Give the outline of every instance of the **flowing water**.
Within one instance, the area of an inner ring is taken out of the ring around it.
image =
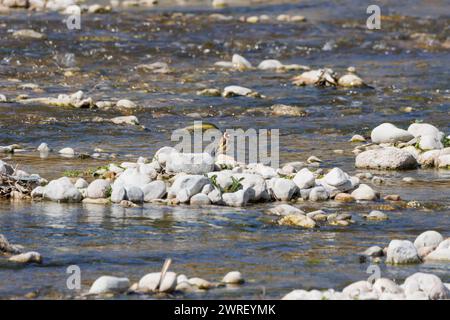
[[[449,6],[447,1],[381,1],[382,16],[381,30],[369,31],[366,27],[366,5],[361,1],[266,1],[214,10],[204,1],[194,1],[186,5],[171,0],[153,8],[122,9],[106,14],[82,15],[82,30],[68,30],[60,13],[14,11],[0,17],[0,92],[10,98],[25,94],[30,98],[45,97],[82,90],[96,100],[129,98],[141,107],[133,113],[147,129],[94,122],[96,115],[107,118],[127,114],[119,111],[52,107],[36,104],[0,103],[0,145],[21,144],[26,150],[3,158],[8,162],[49,179],[61,176],[64,171],[99,167],[112,160],[72,159],[52,155],[41,159],[35,149],[41,142],[46,142],[55,150],[68,146],[91,154],[96,147],[118,155],[114,162],[135,160],[140,156],[151,157],[159,147],[175,144],[170,139],[173,130],[186,126],[199,119],[216,124],[221,129],[233,128],[280,129],[280,162],[304,160],[313,154],[323,159],[325,168],[338,166],[352,174],[360,172],[354,168],[353,145],[347,141],[354,134],[368,135],[372,128],[383,122],[390,122],[404,128],[416,120],[431,123],[450,134],[449,69]],[[71,297],[77,294],[66,289],[66,267],[75,264],[81,268],[84,291],[99,275],[108,274],[128,277],[134,282],[146,273],[159,270],[165,258],[173,258],[173,271],[217,281],[229,270],[240,270],[248,282],[238,289],[223,288],[184,296],[192,298],[279,298],[292,289],[332,288],[341,289],[351,282],[367,278],[367,263],[359,263],[358,253],[371,245],[385,246],[394,238],[414,240],[421,232],[432,229],[450,237],[450,170],[421,169],[407,172],[372,172],[385,178],[386,184],[374,186],[383,194],[397,193],[406,201],[417,200],[423,206],[409,209],[403,202],[386,208],[384,201],[368,204],[306,203],[298,205],[306,210],[322,208],[330,212],[349,212],[357,223],[348,227],[326,226],[314,231],[278,226],[265,213],[270,205],[255,205],[241,209],[218,207],[200,209],[187,206],[170,207],[146,204],[143,208],[78,204],[0,202],[0,232],[12,242],[40,252],[45,259],[42,265],[13,266],[0,258],[0,298],[20,297],[31,291],[40,291],[40,298]],[[330,67],[341,74],[351,65],[373,89],[341,89],[292,86],[290,79],[300,72],[242,71],[225,70],[213,67],[214,61],[231,60],[232,53],[242,54],[256,66],[263,59],[277,59],[286,64],[297,63],[315,68]],[[399,267],[381,265],[383,276],[400,280],[419,270],[436,274],[450,283],[450,265],[442,262]],[[265,95],[266,99],[207,97],[195,93],[204,88],[222,88],[234,84],[248,87]],[[274,116],[267,112],[277,103],[299,106],[307,113],[305,117]],[[157,74],[136,70],[136,65],[167,61],[172,71],[168,74]],[[47,40],[25,40],[12,37],[11,30],[28,28],[44,33]],[[360,216],[375,208],[389,210],[390,221],[368,223]],[[240,22],[239,17],[267,14],[272,19],[255,24]],[[307,22],[280,22],[275,19],[279,14],[304,15]],[[212,19],[212,12],[234,17],[231,22]],[[414,183],[402,182],[404,176],[416,178]],[[37,84],[40,88],[23,87],[29,83]]]

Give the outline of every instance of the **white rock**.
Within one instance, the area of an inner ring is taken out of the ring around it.
[[[37,151],[38,151],[42,153],[47,153],[51,151],[51,150],[47,144],[46,143],[42,143],[38,146]]]
[[[238,54],[234,54],[232,57],[232,62],[234,66],[235,67],[241,69],[248,69],[252,68],[252,66],[250,62],[242,56]]]
[[[89,294],[93,294],[116,293],[121,293],[127,291],[130,285],[130,282],[128,278],[121,278],[110,276],[101,276],[93,283],[89,291]]]
[[[113,187],[111,195],[111,202],[115,203],[119,203],[123,200],[126,200],[127,198],[126,191],[124,187],[122,186],[117,186]]]
[[[322,300],[323,296],[323,295],[320,291],[316,290],[309,291],[303,290],[294,290],[282,297],[282,300]]]
[[[254,201],[267,200],[269,197],[265,180],[263,177],[257,174],[252,174],[245,173],[241,174],[233,174],[234,178],[241,182],[243,189],[248,189],[249,201]]]
[[[447,299],[450,297],[447,289],[442,282],[437,276],[431,274],[421,273],[419,272],[412,275],[407,278],[402,286],[407,297],[407,298],[417,293],[423,293],[427,298],[431,300],[442,299]]]
[[[283,216],[287,215],[300,214],[304,215],[306,213],[305,212],[297,208],[287,204],[280,204],[275,207],[271,209],[270,208],[270,213],[276,215]]]
[[[241,189],[233,193],[226,193],[222,194],[222,199],[225,204],[226,205],[232,207],[242,207],[246,205],[249,201],[251,196],[251,192],[249,188],[244,190]]]
[[[210,205],[211,203],[211,202],[208,196],[202,193],[198,193],[190,198],[190,204],[193,205],[201,206],[206,205]]]
[[[50,181],[48,185],[45,188],[43,196],[47,199],[54,201],[69,202],[79,202],[82,200],[82,196],[80,192],[72,183],[69,178],[63,177],[58,179]]]
[[[121,116],[110,119],[110,120],[112,123],[120,125],[121,124],[135,125],[139,125],[139,121],[137,117],[135,116]]]
[[[389,244],[387,251],[386,263],[393,264],[403,264],[420,263],[420,258],[419,258],[417,250],[412,242],[405,240],[392,240]]]
[[[396,294],[401,294],[403,293],[403,289],[401,287],[391,280],[386,278],[378,278],[373,285],[373,290],[380,296],[385,293]]]
[[[3,102],[7,102],[7,99],[5,95],[1,94],[0,95],[0,103]]]
[[[450,155],[448,154],[443,154],[445,155],[440,155],[437,160],[436,163],[439,168],[446,168],[450,169]]]
[[[161,272],[150,273],[141,278],[138,284],[139,289],[152,292],[158,291],[159,292],[164,292],[169,293],[176,289],[177,281],[177,277],[176,273],[168,271],[170,272],[166,272],[165,276],[157,291],[157,287],[161,277]]]
[[[443,145],[440,139],[439,140],[436,136],[430,135],[424,135],[419,138],[419,147],[420,149],[425,151],[438,149],[442,149],[443,147]]]
[[[323,201],[328,199],[329,198],[329,194],[327,190],[322,186],[320,186],[312,188],[309,194],[309,200],[314,201]]]
[[[370,282],[366,281],[359,281],[349,285],[343,289],[342,293],[352,299],[355,299],[364,294],[371,293],[372,291],[372,286]]]
[[[407,151],[398,148],[392,147],[388,147],[386,148],[382,148],[370,150],[365,151],[357,155],[355,162],[356,168],[386,169],[415,169],[418,165],[417,161],[413,155]]]
[[[191,197],[196,194],[200,193],[202,189],[205,185],[209,183],[209,179],[202,175],[183,175],[176,178],[176,179],[170,188],[168,194],[168,198],[176,198],[182,202],[188,202]]]
[[[170,157],[166,161],[166,169],[168,172],[179,173],[181,172],[189,174],[205,174],[214,170],[214,160],[209,153],[172,153]]]
[[[258,66],[258,69],[265,70],[279,69],[283,68],[283,64],[279,61],[274,59],[263,60]]]
[[[223,283],[230,284],[240,284],[244,282],[244,279],[239,271],[231,271],[226,274],[222,280]]]
[[[126,199],[134,203],[142,203],[144,200],[144,194],[141,188],[132,185],[130,186],[125,186],[126,194]]]
[[[438,249],[440,250],[435,250],[424,257],[425,261],[439,261],[446,262],[450,261],[450,249]]]
[[[329,185],[336,187],[338,187],[345,184],[349,182],[349,176],[344,171],[339,168],[334,168],[323,177],[324,181]]]
[[[60,149],[58,153],[62,155],[73,156],[75,155],[75,151],[72,148],[68,147],[66,148]]]
[[[158,180],[150,183],[141,188],[144,194],[144,200],[145,202],[149,202],[156,199],[161,199],[167,194],[166,185],[163,181]]]
[[[1,160],[0,161],[0,172],[1,174],[12,175],[14,174],[14,168],[12,166]]]
[[[234,85],[230,86],[228,86],[224,88],[223,95],[224,97],[237,96],[246,96],[250,95],[253,91],[250,89],[245,87]]]
[[[433,136],[440,140],[444,137],[444,133],[434,126],[430,124],[424,123],[412,123],[408,128],[408,132],[412,134],[414,137],[429,136]]]
[[[303,168],[298,172],[297,173],[294,178],[293,181],[300,189],[307,189],[312,187],[315,186],[315,177],[313,173],[307,168]]]
[[[299,190],[297,186],[292,180],[281,178],[276,178],[273,180],[275,180],[272,184],[272,190],[274,195],[277,200],[286,201],[290,201],[293,197]]]
[[[110,182],[106,180],[102,179],[96,179],[90,184],[89,185],[87,189],[87,197],[90,198],[94,199],[103,198],[107,198],[107,194],[109,191],[111,187]]]
[[[442,235],[435,231],[432,230],[424,232],[418,236],[414,242],[414,246],[415,246],[417,250],[424,247],[431,247],[436,248],[444,239]]]
[[[116,104],[116,107],[121,108],[129,109],[133,109],[137,107],[137,105],[135,103],[131,101],[126,99],[121,99],[123,100],[119,100]]]
[[[145,173],[145,169],[139,166],[135,168],[129,168],[122,172],[119,176],[115,181],[113,185],[113,189],[122,186],[135,186],[141,188],[150,183],[152,180],[151,176]]]
[[[209,193],[208,196],[208,197],[213,204],[221,204],[222,202],[222,193],[217,189],[215,189]]]
[[[74,186],[78,189],[83,189],[88,188],[89,185],[87,181],[82,178],[78,178],[75,183]]]
[[[412,134],[405,130],[397,128],[396,126],[390,123],[383,123],[372,130],[371,135],[372,142],[377,144],[384,143],[407,142],[415,138]]]
[[[338,80],[338,85],[345,87],[360,87],[365,85],[362,79],[356,75],[352,74],[348,74],[341,76]]]
[[[8,260],[11,262],[27,264],[25,263],[42,263],[42,258],[40,254],[40,253],[32,251],[32,252],[21,253],[21,254],[11,256]]]
[[[166,164],[167,159],[169,159],[173,153],[178,153],[178,152],[175,148],[169,147],[166,146],[159,149],[155,154],[154,158],[161,166],[165,166]]]
[[[387,220],[389,219],[388,215],[380,211],[376,210],[372,210],[365,218],[368,220],[377,220],[375,221]]]

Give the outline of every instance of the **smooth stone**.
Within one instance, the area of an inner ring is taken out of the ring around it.
[[[206,205],[210,205],[211,203],[211,201],[208,196],[202,193],[198,193],[190,198],[190,204],[193,205],[201,206]]]
[[[64,148],[58,151],[59,154],[63,155],[74,156],[75,154],[75,153],[74,149],[73,149],[69,147],[65,148]]]
[[[140,188],[136,186],[125,186],[126,194],[126,199],[134,203],[140,203],[144,202],[144,194],[141,188]]]
[[[314,201],[323,201],[329,199],[329,194],[326,189],[322,186],[318,186],[311,189],[311,191],[309,194],[309,200]]]
[[[137,117],[135,116],[121,116],[110,119],[110,120],[112,123],[120,125],[122,124],[133,125],[139,125],[139,121]]]
[[[137,105],[133,102],[127,99],[121,99],[123,100],[119,100],[116,104],[116,107],[120,108],[129,109],[133,109],[137,107]]]
[[[182,202],[188,202],[191,197],[196,194],[200,193],[202,189],[206,184],[210,183],[210,180],[206,177],[202,175],[182,175],[177,177],[172,185],[169,189],[168,198],[177,198]],[[182,199],[178,197],[183,196]]]
[[[250,62],[242,56],[238,54],[233,54],[232,58],[232,62],[234,66],[235,67],[242,70],[253,68]]]
[[[221,204],[222,202],[222,194],[220,190],[216,189],[215,189],[208,194],[208,198],[210,199],[211,203],[216,204]]]
[[[38,151],[42,153],[47,153],[51,151],[50,147],[45,143],[42,143],[38,146],[37,151]]]
[[[110,276],[101,276],[93,283],[89,290],[89,294],[94,294],[117,293],[121,293],[127,291],[130,286],[130,282],[128,278],[122,278]]]
[[[144,194],[144,201],[146,202],[150,202],[153,200],[157,199],[161,199],[167,194],[167,190],[166,185],[163,181],[159,180],[157,180],[151,182],[143,187],[142,186],[142,190]]]
[[[384,249],[378,246],[373,246],[371,247],[370,247],[363,252],[363,254],[372,257],[380,257],[384,255]]]
[[[294,290],[282,297],[282,300],[321,300],[323,299],[323,295],[320,291],[316,290],[307,291],[305,290]]]
[[[38,39],[45,39],[46,37],[45,35],[39,32],[35,31],[31,29],[22,29],[14,32],[13,33],[13,37],[19,38]]]
[[[424,257],[425,261],[437,261],[446,262],[450,261],[450,249],[436,249]]]
[[[172,153],[170,157],[166,161],[166,170],[167,172],[193,174],[205,174],[209,172],[214,171],[214,160],[209,153]]]
[[[109,181],[102,179],[95,179],[87,188],[87,197],[92,199],[103,198],[107,198],[108,196],[108,192],[110,191],[111,185]]]
[[[278,200],[284,201],[288,201],[292,199],[293,197],[299,190],[298,186],[291,180],[287,179],[279,178],[275,178],[275,180],[272,184],[272,190],[275,197]]]
[[[412,242],[405,240],[392,240],[389,244],[386,255],[387,256],[386,261],[387,264],[407,264],[420,263],[421,261],[418,255],[417,250]]]
[[[377,210],[374,210],[364,217],[368,220],[376,221],[380,221],[387,220],[389,219],[388,215],[382,212]]]
[[[350,140],[350,142],[365,142],[366,140],[363,136],[356,134],[355,136],[354,134]]]
[[[355,299],[364,294],[371,293],[373,289],[371,283],[367,281],[360,281],[353,283],[344,288],[342,292],[345,295],[351,299]]]
[[[292,215],[287,215],[282,217],[278,222],[279,225],[294,226],[298,226],[306,228],[312,228],[316,227],[316,222],[312,219],[304,215],[298,214],[290,214]]]
[[[222,282],[228,284],[240,284],[244,283],[244,279],[242,275],[239,271],[233,271],[229,272],[223,277]]]
[[[155,153],[154,158],[161,166],[165,166],[167,161],[174,153],[178,153],[178,152],[175,148],[169,147],[166,146],[161,148]]]
[[[151,175],[141,166],[134,168],[128,168],[118,176],[113,185],[113,189],[121,186],[125,187],[130,186],[135,186],[141,188],[148,184],[152,181]]]
[[[264,60],[258,65],[258,69],[263,70],[283,69],[283,65],[280,61],[273,59],[267,59],[269,60]]]
[[[439,140],[440,140],[444,137],[444,133],[434,126],[430,124],[424,123],[413,123],[408,127],[407,131],[413,135],[415,137],[431,136],[435,137]]]
[[[82,196],[80,192],[72,183],[69,178],[65,177],[60,178],[55,180],[50,181],[48,185],[44,188],[43,197],[50,200],[54,201],[69,202],[79,202],[82,200]]]
[[[106,198],[84,198],[82,201],[82,203],[87,204],[103,204],[101,205],[109,204],[110,202],[110,200]]]
[[[407,298],[415,294],[420,293],[424,294],[427,298],[431,300],[442,299],[448,299],[450,296],[449,292],[440,279],[436,275],[418,272],[407,278],[402,286],[407,297]]]
[[[78,178],[75,183],[74,185],[77,189],[81,189],[88,188],[89,184],[86,180],[82,178]]]
[[[297,208],[287,204],[281,204],[269,210],[270,213],[276,215],[282,216],[298,214],[305,214],[303,211]]]
[[[177,277],[176,273],[168,271],[165,276],[157,291],[157,287],[161,277],[161,272],[150,273],[141,278],[137,287],[141,290],[152,292],[157,292],[155,291],[169,293],[175,290],[177,283]]]
[[[372,130],[371,134],[371,138],[372,142],[377,144],[386,143],[407,142],[413,139],[414,137],[412,134],[405,130],[397,128],[396,126],[390,123],[383,123]]]
[[[225,97],[240,96],[248,96],[252,94],[254,92],[250,89],[245,87],[234,85],[230,86],[225,87],[222,95]]]
[[[21,252],[21,250],[19,246],[14,245],[10,244],[6,237],[2,234],[0,234],[0,254],[5,254],[3,253],[12,254],[20,254]]]
[[[342,170],[339,168],[334,168],[324,176],[323,180],[329,185],[336,187],[338,187],[348,182],[349,178],[348,174],[347,174]]]
[[[27,253],[22,253],[17,255],[11,256],[8,260],[11,262],[26,264],[27,263],[36,263],[41,264],[42,262],[42,257],[40,253],[36,252],[25,252]]]
[[[122,201],[127,199],[126,191],[124,187],[122,186],[116,186],[118,187],[113,187],[111,194],[111,202],[115,203],[119,203]]]
[[[226,193],[222,194],[222,199],[226,206],[235,207],[242,207],[246,205],[250,201],[251,195],[252,193],[250,189],[243,189],[237,191],[233,193]]]
[[[360,87],[365,86],[365,85],[362,79],[356,75],[352,74],[348,74],[341,76],[338,80],[338,84],[339,86],[348,87]]]
[[[419,138],[419,148],[422,150],[426,151],[438,149],[442,149],[444,147],[440,139],[439,140],[436,136],[428,135],[424,135]]]
[[[244,173],[240,174],[233,174],[234,178],[240,181],[243,189],[249,189],[249,201],[256,201],[256,202],[264,200],[268,200],[269,197],[267,189],[266,181],[261,175],[248,173]]]
[[[313,173],[307,168],[303,168],[298,172],[296,174],[294,178],[293,177],[293,182],[301,189],[307,189],[315,186],[315,177]]]
[[[444,240],[443,236],[439,233],[433,230],[429,230],[422,233],[418,236],[414,242],[414,245],[418,250],[423,247],[432,247],[436,248]]]
[[[401,294],[403,293],[403,289],[401,287],[391,280],[386,278],[378,278],[374,283],[372,288],[379,296],[386,293],[395,294]]]
[[[357,200],[363,200],[372,201],[377,199],[377,195],[375,191],[372,188],[365,184],[360,184],[358,188],[351,193],[351,196]]]
[[[216,286],[212,283],[204,279],[197,277],[193,277],[188,280],[188,283],[193,286],[197,287],[199,289],[207,290],[212,288]]]

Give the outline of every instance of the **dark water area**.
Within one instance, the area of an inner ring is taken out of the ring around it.
[[[382,10],[381,30],[367,30],[366,1],[274,1],[216,9],[199,0],[185,5],[170,0],[153,8],[119,9],[107,14],[82,14],[81,30],[68,30],[60,13],[14,11],[0,17],[0,92],[11,100],[20,95],[36,98],[70,94],[80,90],[95,100],[129,99],[140,106],[130,111],[66,108],[14,102],[0,103],[0,145],[20,144],[26,151],[0,157],[4,160],[48,179],[59,177],[66,170],[97,167],[111,162],[134,161],[140,156],[151,158],[160,147],[174,144],[170,139],[173,130],[190,125],[195,119],[213,123],[223,130],[229,128],[280,129],[280,162],[303,161],[313,154],[324,160],[324,168],[340,167],[350,174],[355,174],[353,144],[347,141],[355,134],[369,135],[372,128],[385,121],[406,129],[416,119],[433,124],[446,134],[450,134],[450,30],[450,7],[447,1],[377,1]],[[0,232],[12,242],[40,252],[44,258],[43,265],[12,266],[0,258],[0,298],[20,297],[33,290],[41,290],[41,297],[70,297],[75,295],[65,287],[67,265],[80,265],[84,290],[99,276],[105,274],[129,277],[133,283],[146,273],[159,270],[165,258],[173,258],[173,271],[217,281],[228,271],[240,270],[248,282],[239,289],[216,289],[208,292],[187,294],[187,298],[260,298],[264,289],[266,297],[279,298],[293,289],[341,289],[350,282],[368,278],[367,263],[360,264],[357,253],[372,245],[386,246],[392,238],[414,240],[422,231],[435,230],[450,237],[450,170],[421,169],[405,172],[372,172],[385,178],[386,184],[373,186],[383,194],[399,194],[405,201],[416,200],[423,204],[419,209],[396,205],[386,222],[367,222],[360,216],[382,206],[381,202],[368,204],[308,203],[298,204],[300,208],[352,213],[357,223],[348,227],[326,226],[314,231],[278,226],[265,213],[271,205],[256,205],[240,209],[217,207],[200,209],[187,206],[168,207],[153,205],[130,209],[114,206],[0,202]],[[234,53],[242,54],[254,65],[265,59],[277,59],[286,64],[305,64],[313,69],[329,67],[341,74],[351,65],[372,88],[352,89],[293,86],[291,80],[299,71],[280,72],[255,70],[239,71],[215,67],[214,63],[221,60],[229,61]],[[90,154],[97,147],[118,155],[115,160],[69,159],[53,155],[43,160],[34,150],[43,141],[56,150],[66,147]],[[381,265],[383,276],[400,280],[417,271],[430,272],[450,283],[450,265],[446,263],[425,264],[397,267]],[[196,91],[206,88],[224,89],[228,84],[247,87],[266,95],[264,99],[245,97],[227,98],[198,96]],[[146,129],[94,122],[94,116],[109,117],[134,114]],[[268,113],[271,106],[278,103],[301,107],[306,117],[275,116]],[[172,70],[167,75],[137,70],[136,65],[165,61]],[[32,29],[46,34],[47,40],[16,39],[11,30]],[[304,15],[306,22],[282,22],[275,20],[279,14]],[[255,23],[240,22],[238,18],[267,14],[271,20]],[[232,21],[221,21],[210,17],[214,12],[233,17]],[[402,182],[405,176],[416,178],[414,183]],[[33,89],[22,85],[31,83],[39,86]]]

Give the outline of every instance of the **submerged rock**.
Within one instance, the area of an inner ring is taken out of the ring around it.
[[[285,216],[281,218],[278,222],[279,225],[296,226],[298,226],[306,228],[315,228],[316,226],[316,222],[312,219],[304,215],[298,214],[291,214]]]
[[[226,274],[222,280],[223,283],[230,284],[240,284],[244,283],[244,279],[239,271],[231,271]]]
[[[27,264],[28,263],[36,263],[41,264],[42,262],[42,258],[39,252],[27,252],[25,253],[24,253],[12,256],[9,259],[9,261],[17,263]]]

